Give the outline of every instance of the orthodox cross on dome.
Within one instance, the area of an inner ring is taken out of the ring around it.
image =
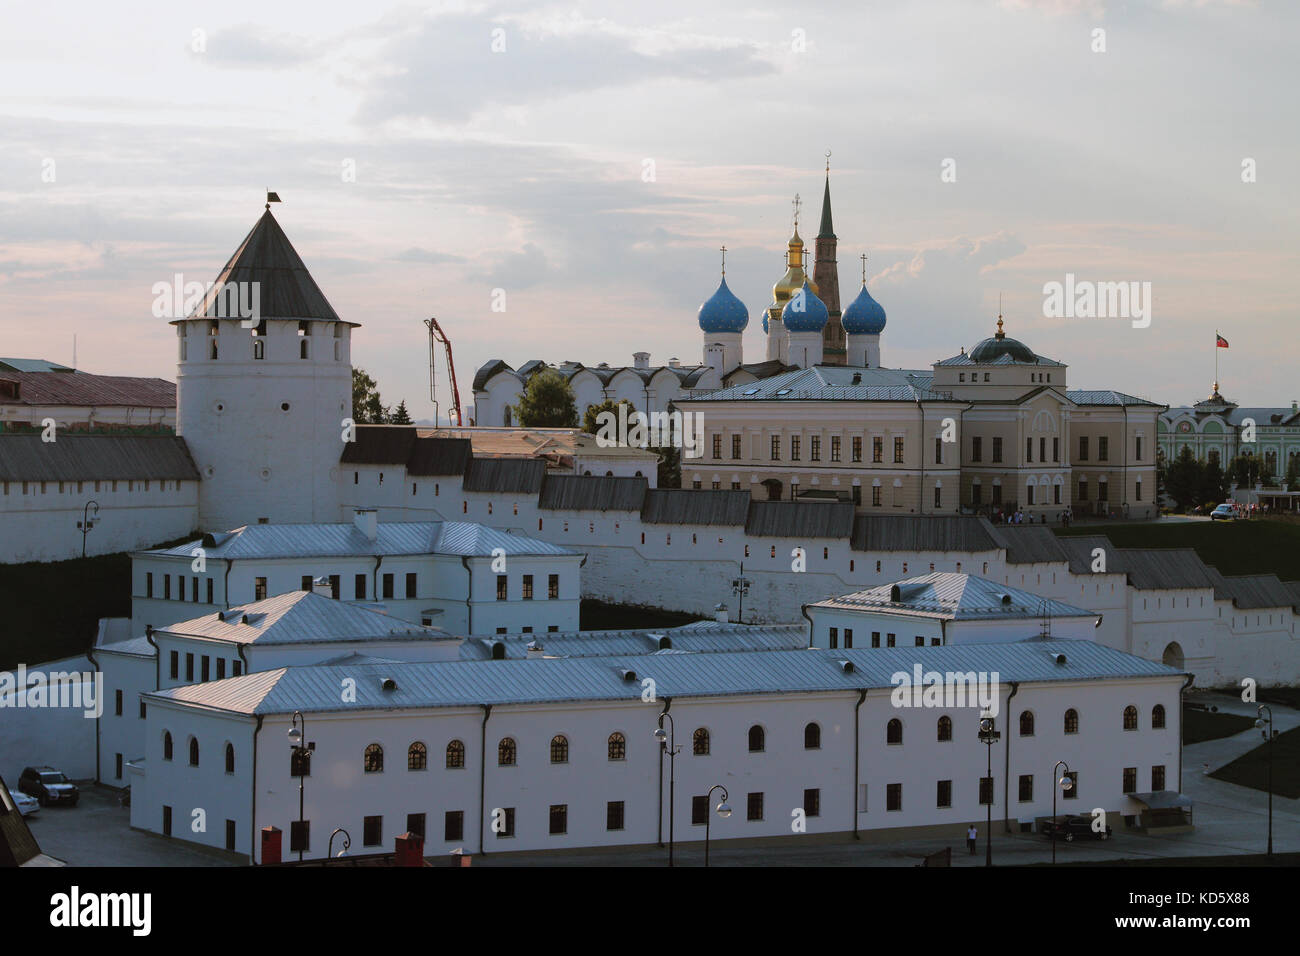
[[[801,201],[800,197],[797,193],[792,202],[794,227],[797,232],[797,225],[798,227],[799,212],[801,205]]]
[[[866,284],[866,272],[867,254],[863,253],[860,257],[862,264],[862,283],[864,287]]]
[[[996,338],[1000,339],[1005,336],[1003,329],[1002,302],[1002,294],[1000,291],[999,296],[999,308]]]
[[[721,267],[721,272],[723,277],[725,277],[725,256],[727,250],[725,244],[720,247],[720,249],[722,262]]]

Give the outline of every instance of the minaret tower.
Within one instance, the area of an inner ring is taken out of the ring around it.
[[[342,421],[351,417],[350,333],[357,325],[339,319],[270,211],[271,193],[264,213],[223,268],[201,303],[186,318],[173,321],[179,340],[177,434],[184,438],[199,471],[199,522],[204,531],[223,531],[264,520],[274,523],[333,522],[340,521],[339,460],[344,449]]]
[[[831,151],[826,152],[826,177],[819,232],[815,240],[814,282],[820,298],[828,309],[829,319],[824,329],[823,350],[823,365],[844,365],[846,361],[845,333],[842,325],[836,251],[837,239],[833,231],[831,204],[829,189],[829,162]]]

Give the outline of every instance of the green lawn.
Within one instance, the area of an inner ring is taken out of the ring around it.
[[[1254,725],[1254,718],[1241,715],[1222,713],[1211,713],[1184,705],[1183,730],[1183,744],[1192,744],[1232,736]]]
[[[1270,744],[1263,740],[1261,730],[1260,745],[1210,775],[1214,778],[1263,791],[1267,790],[1268,757],[1267,748],[1273,747],[1273,792],[1291,799],[1300,798],[1300,727],[1277,735]]]
[[[580,605],[580,629],[585,630],[603,630],[674,627],[700,620],[701,615],[670,611],[653,608],[611,604],[592,599],[582,599]]]
[[[1262,574],[1275,573],[1281,580],[1300,580],[1300,523],[1277,520],[1253,520],[1249,521],[1196,521],[1164,524],[1152,522],[1132,523],[1121,522],[1080,525],[1055,529],[1058,536],[1105,535],[1119,548],[1193,548],[1205,563],[1213,565],[1224,575]]]

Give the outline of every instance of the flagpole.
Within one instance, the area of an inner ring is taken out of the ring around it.
[[[1215,355],[1215,368],[1214,387],[1217,391],[1218,385],[1218,354],[1219,348],[1218,344],[1219,338],[1219,333],[1216,328],[1216,340],[1214,349]]]

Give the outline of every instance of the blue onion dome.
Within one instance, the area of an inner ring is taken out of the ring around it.
[[[724,277],[715,293],[700,307],[698,315],[699,326],[705,333],[720,333],[743,332],[748,323],[747,307],[729,290]]]
[[[806,278],[801,288],[786,303],[782,311],[782,318],[785,329],[791,332],[822,332],[829,319],[829,313],[827,307],[811,288]],[[796,308],[801,301],[803,308]]]
[[[886,314],[884,309],[870,294],[864,283],[858,296],[842,314],[842,323],[846,334],[880,334],[886,325]]]

